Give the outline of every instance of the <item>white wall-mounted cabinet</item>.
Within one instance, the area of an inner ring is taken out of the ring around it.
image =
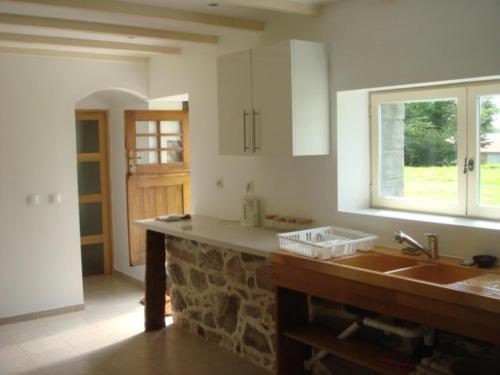
[[[328,59],[323,45],[319,43],[291,40],[271,46],[224,55],[218,58],[219,153],[223,155],[305,156],[306,155],[327,155],[330,151],[330,141]]]

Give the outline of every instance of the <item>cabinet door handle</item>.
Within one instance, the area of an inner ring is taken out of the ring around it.
[[[256,139],[256,116],[260,114],[255,110],[252,110],[252,115],[253,113],[252,120],[252,148],[253,152],[254,152],[259,149],[261,148],[257,146]]]
[[[243,149],[245,153],[249,148],[247,145],[247,141],[246,134],[247,133],[246,126],[246,119],[249,113],[245,110],[243,110]]]

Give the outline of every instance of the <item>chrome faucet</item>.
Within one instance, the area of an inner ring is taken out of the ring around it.
[[[427,248],[422,245],[417,241],[403,232],[399,230],[394,233],[394,240],[401,244],[405,242],[414,248],[424,253],[431,259],[436,259],[439,257],[438,242],[438,238],[437,234],[430,233],[426,233],[428,240],[428,246]]]

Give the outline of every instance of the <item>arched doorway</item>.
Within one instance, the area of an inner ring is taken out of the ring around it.
[[[148,108],[148,100],[139,94],[120,89],[109,89],[92,93],[75,103],[75,119],[77,151],[77,163],[82,270],[84,276],[99,274],[111,274],[117,263],[124,263],[128,254],[127,229],[126,220],[120,220],[121,216],[126,217],[127,211],[125,179],[126,170],[124,166],[123,145],[124,133],[123,126],[125,109],[133,109],[140,110]]]

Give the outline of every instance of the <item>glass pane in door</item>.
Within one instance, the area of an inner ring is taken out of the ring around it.
[[[183,156],[181,151],[161,151],[161,164],[174,163],[178,163],[183,161]]]
[[[139,151],[135,154],[137,154],[137,162],[136,160],[137,165],[157,164],[158,162],[158,152],[156,151]]]
[[[182,132],[182,125],[180,121],[160,121],[160,132],[163,134],[167,133],[172,134],[172,133],[177,134],[181,134]]]
[[[103,233],[102,225],[102,210],[101,203],[97,202],[93,202],[91,203],[80,203],[79,207],[80,217],[80,236],[98,235]]]
[[[135,125],[136,129],[135,128],[136,134],[156,134],[157,132],[157,125],[156,121],[136,121]]]
[[[136,149],[149,149],[153,148],[156,149],[157,147],[157,137],[155,136],[137,136],[136,139]]]
[[[500,206],[500,93],[499,95],[483,96],[479,97],[479,107],[480,133],[479,131],[480,155],[479,188],[480,204],[484,206]]]
[[[425,200],[448,202],[458,202],[458,196],[457,136],[458,132],[457,109],[457,98],[385,103],[380,106],[380,120],[381,124],[380,135],[380,189],[382,196],[420,199]]]
[[[77,153],[99,153],[99,124],[98,120],[76,120],[76,131],[77,149]]]
[[[173,135],[174,136],[161,136],[160,143],[161,141],[161,148],[182,148],[183,144],[181,136],[177,136]]]
[[[102,274],[104,273],[104,252],[103,243],[98,244],[86,245],[81,246],[81,252],[82,266],[83,276]]]
[[[78,191],[79,195],[98,194],[101,192],[100,167],[100,162],[96,161],[90,162],[78,162],[77,172],[78,174]]]

